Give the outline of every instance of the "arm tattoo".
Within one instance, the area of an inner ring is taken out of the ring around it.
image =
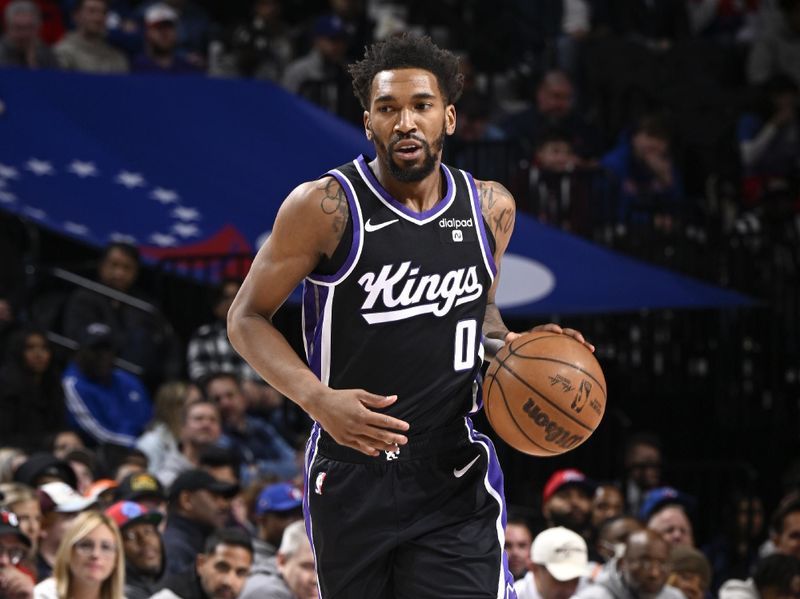
[[[328,215],[333,215],[333,231],[338,234],[339,238],[343,235],[348,217],[349,210],[345,194],[343,189],[336,179],[329,177],[322,184],[321,188],[325,193],[321,201],[321,208],[324,213]]]
[[[494,182],[492,183],[482,183],[480,191],[480,200],[482,208],[492,232],[496,237],[499,232],[508,233],[513,227],[515,219],[515,210],[512,208],[499,208],[496,203],[504,197],[511,199],[511,193],[500,183]]]

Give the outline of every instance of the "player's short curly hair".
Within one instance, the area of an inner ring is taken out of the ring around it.
[[[381,71],[405,68],[418,68],[431,72],[436,78],[447,104],[454,104],[461,95],[464,77],[460,70],[458,57],[451,52],[440,48],[427,36],[420,37],[405,33],[376,43],[368,47],[362,60],[349,65],[348,70],[353,80],[353,89],[363,108],[368,111],[373,79]]]

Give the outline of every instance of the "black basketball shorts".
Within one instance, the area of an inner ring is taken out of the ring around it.
[[[304,510],[306,527],[316,559],[320,599],[516,599],[503,547],[506,516],[502,475],[491,440],[474,430],[469,417],[452,426],[420,437],[413,437],[395,453],[384,452],[375,459],[337,444],[315,424],[306,449]]]

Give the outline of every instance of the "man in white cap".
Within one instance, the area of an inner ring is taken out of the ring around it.
[[[564,527],[553,527],[542,532],[534,539],[531,549],[530,561],[528,565],[529,572],[514,584],[518,599],[568,599],[575,594],[580,578],[587,574],[588,554],[586,542],[580,535]]]

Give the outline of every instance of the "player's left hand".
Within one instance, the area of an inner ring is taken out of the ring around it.
[[[595,352],[595,346],[587,341],[579,331],[571,328],[564,328],[554,323],[548,323],[531,328],[529,332],[550,332],[570,336],[587,347],[591,352]],[[506,344],[510,343],[522,335],[521,333],[509,332],[505,339]]]

